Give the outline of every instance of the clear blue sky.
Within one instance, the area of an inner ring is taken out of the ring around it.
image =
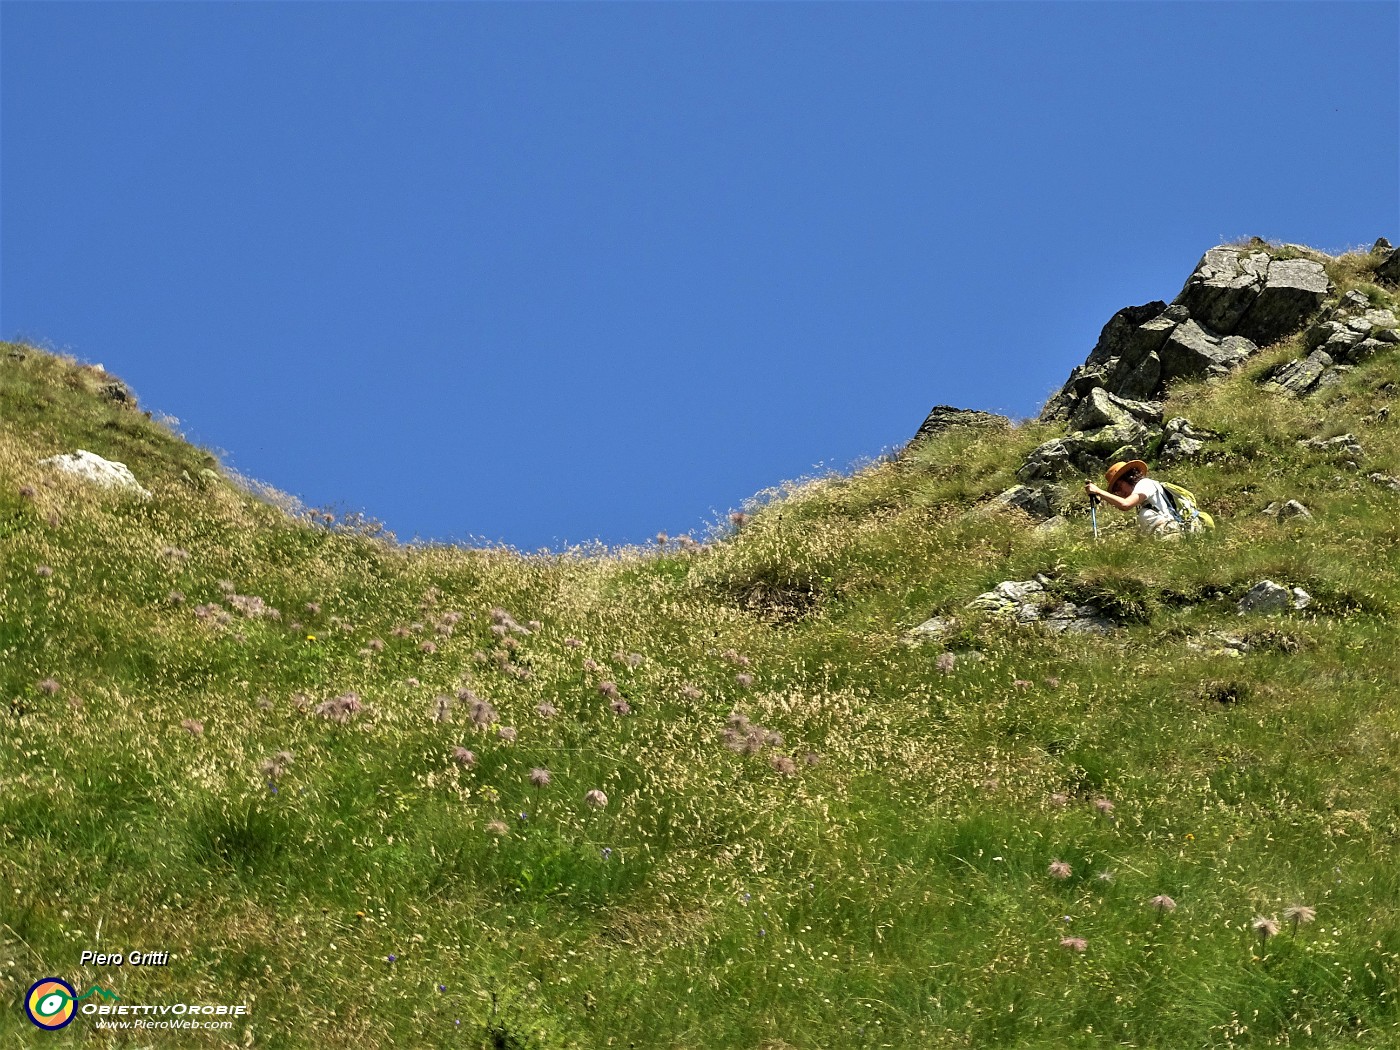
[[[1030,416],[1084,356],[1117,308],[1174,295],[1205,248],[1250,234],[1337,250],[1400,233],[1400,3],[520,4],[4,3],[0,5],[0,337],[28,339],[106,366],[239,470],[316,504],[365,511],[407,538],[504,541],[525,549],[598,539],[612,544],[699,529],[762,488],[902,445],[937,402]]]

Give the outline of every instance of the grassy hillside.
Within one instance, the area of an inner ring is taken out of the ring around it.
[[[1108,510],[1096,544],[1086,515],[1055,532],[991,501],[1052,426],[947,433],[855,475],[784,486],[724,538],[587,557],[397,544],[362,527],[281,510],[230,482],[216,462],[108,391],[112,377],[26,346],[0,345],[0,1045],[338,1047],[1011,1047],[1400,1046],[1400,495],[1367,475],[1400,471],[1400,435],[1388,412],[1400,380],[1400,351],[1378,354],[1326,392],[1304,401],[1262,391],[1257,377],[1300,351],[1299,337],[1266,350],[1230,379],[1174,389],[1170,412],[1223,435],[1204,459],[1165,474],[1199,492],[1220,528],[1181,544],[1151,544]],[[247,1003],[229,1031],[103,1031],[84,1015],[59,1033],[40,1033],[24,1016],[25,990],[45,975],[114,990],[125,1003]],[[1095,602],[1124,624],[1109,636],[1056,636],[964,608],[978,592],[1038,573],[1062,597]],[[152,498],[99,490],[36,464],[80,447],[127,464]],[[1306,611],[1241,619],[1234,601],[1263,577],[1312,594]],[[1394,306],[1359,255],[1329,263],[1334,282]],[[164,967],[79,965],[87,950],[170,952]],[[1301,449],[1299,439],[1354,433],[1363,457]],[[943,641],[910,642],[906,632],[934,614],[958,620]],[[1261,508],[1298,498],[1314,516],[1278,521]]]

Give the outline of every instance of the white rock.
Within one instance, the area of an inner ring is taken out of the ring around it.
[[[1312,603],[1312,597],[1300,587],[1295,587],[1290,589],[1293,597],[1293,608],[1300,610],[1306,608]]]
[[[39,465],[53,467],[64,472],[76,475],[94,484],[110,488],[114,487],[132,490],[145,498],[151,498],[151,493],[139,484],[129,468],[123,463],[107,460],[93,453],[80,449],[73,453],[41,460]]]

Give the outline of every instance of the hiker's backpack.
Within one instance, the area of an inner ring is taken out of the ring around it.
[[[1199,509],[1194,494],[1182,486],[1166,482],[1160,482],[1169,511],[1185,532],[1200,532],[1203,528],[1214,529],[1216,525],[1211,515]]]

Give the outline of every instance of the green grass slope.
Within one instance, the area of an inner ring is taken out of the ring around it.
[[[1400,381],[1400,352],[1381,353],[1312,400],[1268,394],[1255,381],[1268,365],[1298,353],[1298,338],[1267,349],[1232,378],[1174,389],[1170,412],[1224,435],[1203,460],[1167,473],[1198,491],[1220,528],[1189,543],[1150,544],[1117,515],[1095,544],[1086,517],[1054,533],[990,501],[1051,426],[945,433],[891,462],[770,492],[735,533],[695,546],[549,556],[413,545],[271,505],[232,483],[214,461],[106,390],[111,377],[27,346],[0,345],[0,1046],[342,1047],[1057,1047],[1400,1046],[1400,496],[1366,475],[1400,466],[1400,436],[1387,411]],[[25,1019],[25,990],[46,975],[114,990],[125,1004],[246,1003],[228,1030],[101,1030],[87,1014],[52,1034]],[[1064,597],[1097,601],[1125,623],[1110,637],[1055,636],[964,609],[979,591],[1039,573]],[[96,489],[36,465],[80,447],[128,464],[152,498]],[[1241,619],[1233,603],[1262,577],[1311,592],[1305,612]],[[1336,283],[1393,304],[1359,255],[1330,262]],[[163,967],[79,965],[82,951],[169,951]],[[1364,447],[1359,463],[1298,447],[1299,439],[1348,432]],[[944,642],[910,643],[905,632],[934,614],[959,621]],[[1278,522],[1258,511],[1293,497],[1315,516]],[[1210,643],[1223,630],[1249,643],[1243,654]]]

